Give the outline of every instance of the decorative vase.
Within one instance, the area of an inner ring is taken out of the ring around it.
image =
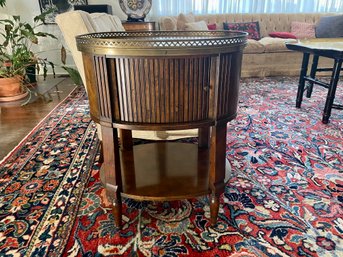
[[[124,13],[128,16],[127,21],[132,22],[143,22],[146,16],[149,12],[151,8],[152,4],[152,0],[119,0],[119,2],[120,6]]]

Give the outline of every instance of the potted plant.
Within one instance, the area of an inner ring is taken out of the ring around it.
[[[47,65],[51,65],[53,71],[54,73],[54,64],[45,59],[41,58],[33,52],[32,47],[33,45],[38,44],[38,38],[45,37],[56,38],[55,36],[49,33],[38,31],[37,29],[44,24],[45,17],[53,11],[53,9],[46,11],[39,15],[34,17],[32,25],[26,22],[22,22],[19,16],[10,16],[6,19],[0,20],[0,97],[12,97],[25,92],[25,83],[27,80],[30,67],[36,69],[43,67],[43,74],[45,78],[47,74]],[[5,6],[6,2],[5,0],[0,0],[0,5],[1,7]]]

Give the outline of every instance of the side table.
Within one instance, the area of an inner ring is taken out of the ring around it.
[[[113,32],[82,35],[77,37],[77,45],[83,56],[91,114],[92,119],[101,125],[103,152],[104,161],[101,167],[101,179],[113,208],[116,226],[121,227],[121,196],[141,200],[149,200],[162,201],[183,199],[210,194],[211,225],[216,223],[219,209],[219,197],[224,191],[225,185],[226,143],[227,123],[236,117],[237,111],[242,53],[245,46],[247,33],[227,31],[182,32],[153,31],[148,33],[144,32]],[[131,130],[177,130],[199,128],[198,144],[162,141],[147,144],[133,145]],[[120,136],[120,145],[118,141],[118,132]]]
[[[156,22],[152,21],[140,22],[136,22],[122,21],[122,24],[126,31],[151,31],[156,30]]]
[[[343,39],[339,38],[330,38],[322,39],[319,38],[315,39],[301,40],[296,43],[286,43],[287,48],[291,50],[298,51],[303,53],[303,57],[296,100],[296,107],[300,109],[304,93],[306,90],[306,97],[310,98],[312,94],[313,86],[315,84],[328,89],[322,120],[322,123],[327,124],[331,115],[331,109],[336,109],[343,110],[343,105],[334,103],[337,86],[342,68],[343,56]],[[333,66],[328,68],[318,68],[318,61],[320,57],[325,57],[333,60]],[[320,80],[316,77],[316,73],[323,71],[332,71],[331,78],[329,83]],[[310,55],[313,55],[313,60],[309,75],[308,70]]]

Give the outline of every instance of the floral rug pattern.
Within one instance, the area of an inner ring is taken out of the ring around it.
[[[326,90],[315,86],[312,99],[304,98],[301,109],[294,108],[297,85],[297,78],[266,78],[262,79],[244,79],[242,83],[238,117],[227,126],[227,158],[231,168],[230,177],[220,203],[220,211],[217,224],[211,228],[209,221],[209,203],[207,197],[174,202],[141,202],[125,199],[123,205],[123,227],[121,232],[115,227],[110,207],[99,179],[99,165],[96,153],[98,146],[94,125],[89,119],[87,103],[81,91],[76,92],[48,117],[46,122],[27,138],[0,167],[0,252],[5,256],[175,256],[276,256],[343,256],[343,111],[333,109],[329,124],[325,125],[321,123]],[[335,102],[343,104],[343,83],[339,84]]]
[[[83,193],[90,175],[99,144],[96,134],[96,128],[89,117],[88,102],[84,89],[78,88],[35,128],[14,150],[11,154],[0,163],[0,256],[59,256],[63,250],[70,232],[70,228],[74,223],[82,198]]]

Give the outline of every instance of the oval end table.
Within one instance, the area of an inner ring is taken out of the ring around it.
[[[236,117],[239,92],[239,84],[243,49],[246,44],[246,33],[227,31],[153,31],[149,32],[120,32],[98,33],[77,36],[77,46],[82,53],[86,77],[91,116],[93,120],[101,125],[103,160],[101,171],[101,179],[112,204],[116,226],[121,227],[121,196],[140,200],[154,200],[159,201],[183,199],[210,194],[211,225],[216,223],[219,207],[219,197],[224,191],[224,184],[226,156],[226,127],[228,122]],[[147,144],[133,145],[131,130],[180,130],[199,128],[198,144],[164,141],[157,141]]]

